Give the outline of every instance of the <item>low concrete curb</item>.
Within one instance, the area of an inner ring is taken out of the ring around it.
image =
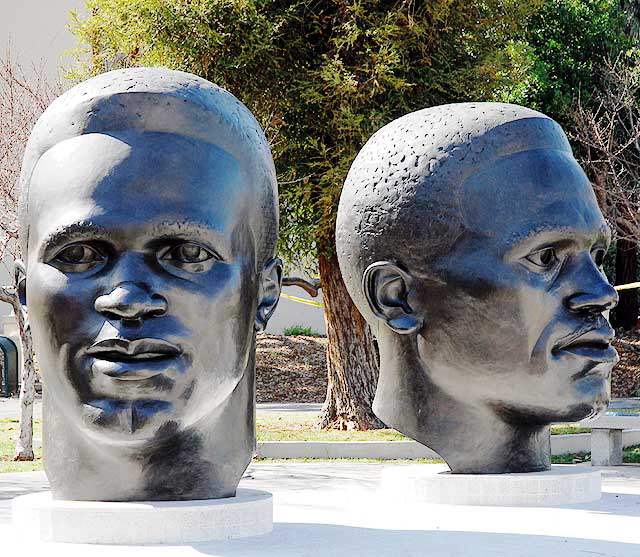
[[[293,441],[282,441],[278,442],[259,442],[257,447],[256,456],[260,458],[281,459],[303,458],[316,459],[333,459],[342,458],[365,459],[412,459],[427,458],[432,459],[441,458],[434,451],[415,441],[381,441],[344,442]],[[590,433],[558,435],[551,436],[551,453],[555,455],[590,451]],[[623,447],[640,444],[640,429],[623,431]]]
[[[344,458],[367,459],[417,459],[422,458],[439,459],[439,455],[427,447],[415,441],[374,441],[352,442],[290,441],[282,441],[278,442],[258,442],[257,456],[261,458],[300,458],[323,459]]]

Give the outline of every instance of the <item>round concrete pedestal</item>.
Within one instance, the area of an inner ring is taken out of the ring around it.
[[[12,522],[15,535],[47,542],[136,545],[149,544],[183,544],[254,536],[271,532],[273,525],[273,502],[271,493],[247,489],[238,489],[235,498],[168,502],[94,502],[53,500],[50,492],[36,493],[15,498],[12,503]]]
[[[446,466],[438,467],[417,465],[389,467],[382,471],[381,486],[385,497],[396,502],[467,505],[514,506],[540,506],[583,503],[598,500],[601,496],[601,475],[599,470],[569,465],[555,465],[549,471],[524,473],[467,475],[463,474],[451,474]]]

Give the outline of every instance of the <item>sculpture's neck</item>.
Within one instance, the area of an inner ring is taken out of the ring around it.
[[[549,427],[544,425],[528,425],[508,422],[487,405],[474,404],[469,401],[454,399],[431,381],[427,370],[423,369],[417,354],[414,337],[396,335],[385,331],[378,337],[381,359],[380,375],[373,407],[376,414],[383,422],[432,449],[442,456],[454,473],[493,473],[526,472],[544,470],[550,468],[550,448]]]
[[[239,481],[251,459],[255,445],[255,417],[254,390],[255,360],[252,354],[242,378],[230,396],[218,411],[189,428],[179,431],[156,444],[146,445],[139,449],[125,449],[109,442],[99,442],[86,436],[81,429],[67,423],[63,414],[45,393],[43,408],[44,418],[44,449],[45,469],[51,485],[54,498],[69,500],[122,501],[145,500],[184,500],[217,498],[234,496]]]

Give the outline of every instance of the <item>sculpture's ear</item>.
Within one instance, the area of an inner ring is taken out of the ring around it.
[[[22,306],[26,306],[26,268],[22,260],[16,259],[14,262],[14,278],[15,282],[20,303]]]
[[[386,261],[372,263],[365,271],[363,278],[363,288],[370,308],[374,315],[386,323],[388,327],[398,334],[408,334],[415,333],[421,330],[423,325],[423,319],[415,313],[408,303],[408,294],[411,288],[413,279],[410,274],[393,263]]]
[[[283,267],[282,262],[279,258],[275,257],[266,262],[259,276],[258,301],[257,310],[255,318],[255,327],[256,331],[262,331],[266,326],[269,319],[276,308],[280,295],[282,283]]]

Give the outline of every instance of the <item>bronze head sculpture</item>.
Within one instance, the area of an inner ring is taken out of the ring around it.
[[[24,261],[17,264],[22,299],[28,308],[36,355],[44,379],[44,465],[56,498],[83,500],[185,500],[233,496],[254,449],[254,416],[255,332],[264,327],[279,298],[282,263],[274,257],[278,225],[277,181],[269,147],[260,126],[248,110],[231,93],[193,75],[161,68],[133,68],[106,73],[85,81],[59,97],[43,114],[30,137],[22,168],[20,230]]]
[[[355,159],[342,192],[337,219],[337,249],[341,270],[350,295],[377,335],[382,365],[373,410],[385,423],[439,452],[454,473],[493,473],[538,471],[550,468],[549,424],[556,421],[575,421],[600,412],[609,400],[609,374],[617,359],[607,313],[618,301],[603,272],[602,262],[610,241],[610,230],[599,209],[589,181],[575,160],[563,130],[550,118],[524,107],[495,103],[462,103],[425,109],[399,118],[374,134]]]

